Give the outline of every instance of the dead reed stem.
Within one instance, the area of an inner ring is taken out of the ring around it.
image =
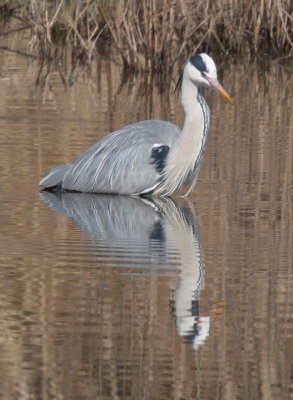
[[[135,70],[150,70],[169,71],[178,60],[184,58],[198,50],[227,53],[249,52],[252,56],[267,55],[277,57],[291,55],[293,46],[292,17],[293,8],[290,0],[261,0],[257,2],[250,0],[244,2],[240,0],[127,0],[85,0],[81,1],[73,0],[28,0],[10,0],[0,5],[0,20],[17,20],[17,30],[25,26],[31,30],[30,46],[37,56],[57,59],[62,56],[64,46],[71,44],[74,57],[90,60],[95,50],[101,48],[105,42],[115,47],[122,59],[125,67]]]

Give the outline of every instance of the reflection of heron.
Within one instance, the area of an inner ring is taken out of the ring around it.
[[[184,202],[184,207],[179,207],[171,198],[141,198],[126,196],[115,196],[80,193],[67,193],[57,194],[49,192],[41,192],[42,199],[52,208],[75,221],[90,238],[90,245],[91,253],[96,250],[97,258],[102,260],[106,257],[108,266],[126,268],[128,274],[131,267],[132,274],[170,275],[174,276],[180,270],[179,282],[173,307],[176,320],[178,334],[192,343],[195,349],[202,344],[209,333],[209,317],[200,317],[200,310],[199,306],[200,294],[204,284],[204,266],[199,234],[194,211],[191,206]]]
[[[182,92],[181,100],[185,113],[185,121],[182,131],[175,125],[169,122],[153,120],[139,122],[125,127],[109,135],[94,145],[89,150],[76,160],[64,166],[57,167],[40,181],[40,185],[46,188],[57,188],[85,192],[167,196],[185,185],[190,185],[189,193],[194,185],[199,171],[209,127],[209,109],[203,97],[204,86],[216,89],[227,101],[232,102],[230,97],[217,80],[217,71],[213,60],[207,54],[203,53],[193,57],[188,61],[178,82],[177,87],[181,86]]]

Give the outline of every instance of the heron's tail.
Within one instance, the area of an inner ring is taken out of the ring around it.
[[[68,169],[70,165],[71,164],[67,164],[67,165],[60,166],[54,169],[47,174],[39,183],[39,185],[44,187],[45,188],[50,188],[58,185],[62,183],[63,178]]]

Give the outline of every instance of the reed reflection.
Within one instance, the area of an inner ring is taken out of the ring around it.
[[[127,274],[161,275],[171,271],[180,272],[178,286],[175,292],[175,299],[171,299],[170,304],[171,312],[175,315],[178,334],[189,342],[196,349],[203,344],[209,333],[210,317],[200,317],[200,295],[204,285],[204,264],[199,232],[194,210],[191,204],[186,202],[180,206],[171,198],[141,198],[125,196],[98,195],[85,193],[69,193],[57,194],[49,192],[41,192],[40,197],[55,211],[72,219],[88,236],[91,250],[96,246],[96,253],[99,260],[105,259],[107,254],[107,265],[128,269]]]

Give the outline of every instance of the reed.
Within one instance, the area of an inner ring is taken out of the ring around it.
[[[292,33],[292,0],[248,0],[244,2],[240,0],[116,0],[50,0],[5,0],[0,7],[0,16],[3,22],[9,20],[17,21],[17,27],[28,26],[31,32],[29,46],[39,58],[61,58],[65,45],[70,44],[74,58],[90,60],[96,50],[101,50],[105,42],[114,46],[120,55],[125,67],[137,70],[154,70],[169,71],[176,62],[199,50],[238,54],[246,51],[253,56],[266,55],[277,57],[292,55],[293,42]]]

